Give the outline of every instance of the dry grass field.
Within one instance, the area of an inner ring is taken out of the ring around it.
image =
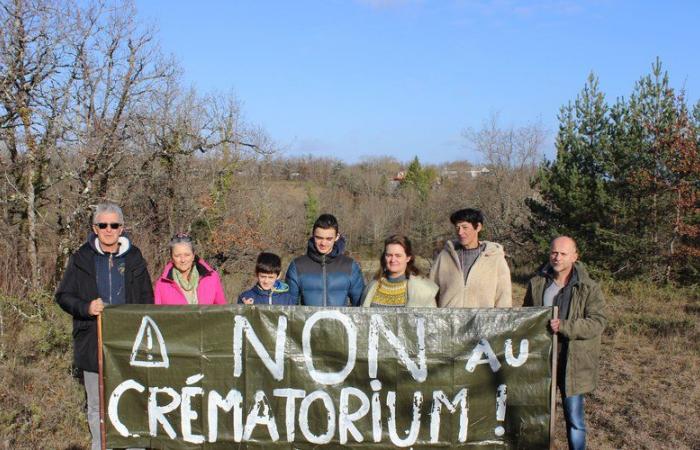
[[[608,306],[609,324],[604,336],[600,388],[587,399],[586,407],[590,449],[700,449],[700,384],[696,381],[700,368],[700,293],[697,289],[659,288],[643,282],[617,283],[604,284]],[[82,410],[82,390],[70,375],[71,342],[69,318],[46,295],[24,300],[1,297],[0,386],[0,449],[87,449],[88,435]],[[558,449],[566,448],[563,422],[559,413],[555,444]],[[517,305],[522,298],[524,288],[518,284],[513,291]]]

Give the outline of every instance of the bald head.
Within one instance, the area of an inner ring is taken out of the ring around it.
[[[552,240],[550,247],[550,252],[549,261],[556,278],[563,277],[567,279],[570,275],[574,264],[578,258],[576,242],[571,238],[567,236],[560,236]]]
[[[570,249],[577,254],[577,247],[576,243],[574,239],[568,236],[563,236],[563,235],[555,238],[551,241],[550,246],[550,250],[556,246],[562,246],[566,247]]]

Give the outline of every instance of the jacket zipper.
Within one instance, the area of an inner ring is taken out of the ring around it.
[[[323,307],[327,306],[327,281],[326,262],[325,257],[326,259],[326,255],[322,255],[321,261],[322,271],[323,293]]]
[[[113,254],[109,252],[108,269],[108,276],[109,296],[108,303],[112,305],[112,290],[113,292],[112,283],[112,274],[113,258],[112,260]]]
[[[268,299],[268,304],[271,305],[272,305],[272,298],[273,292],[271,287]]]

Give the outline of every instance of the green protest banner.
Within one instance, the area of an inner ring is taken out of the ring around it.
[[[102,316],[104,407],[107,447],[141,447],[179,449],[270,448],[306,449],[326,445],[333,448],[541,448],[549,447],[549,436],[552,338],[546,328],[552,310],[548,308],[503,309],[341,308],[226,306],[158,306],[126,305],[106,308]]]

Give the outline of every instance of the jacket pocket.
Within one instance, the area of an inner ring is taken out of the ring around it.
[[[582,340],[570,342],[570,355],[569,359],[572,365],[571,372],[567,371],[567,375],[572,376],[572,384],[573,390],[577,393],[582,393],[591,391],[597,385],[598,364],[600,349],[595,338],[590,340]]]

